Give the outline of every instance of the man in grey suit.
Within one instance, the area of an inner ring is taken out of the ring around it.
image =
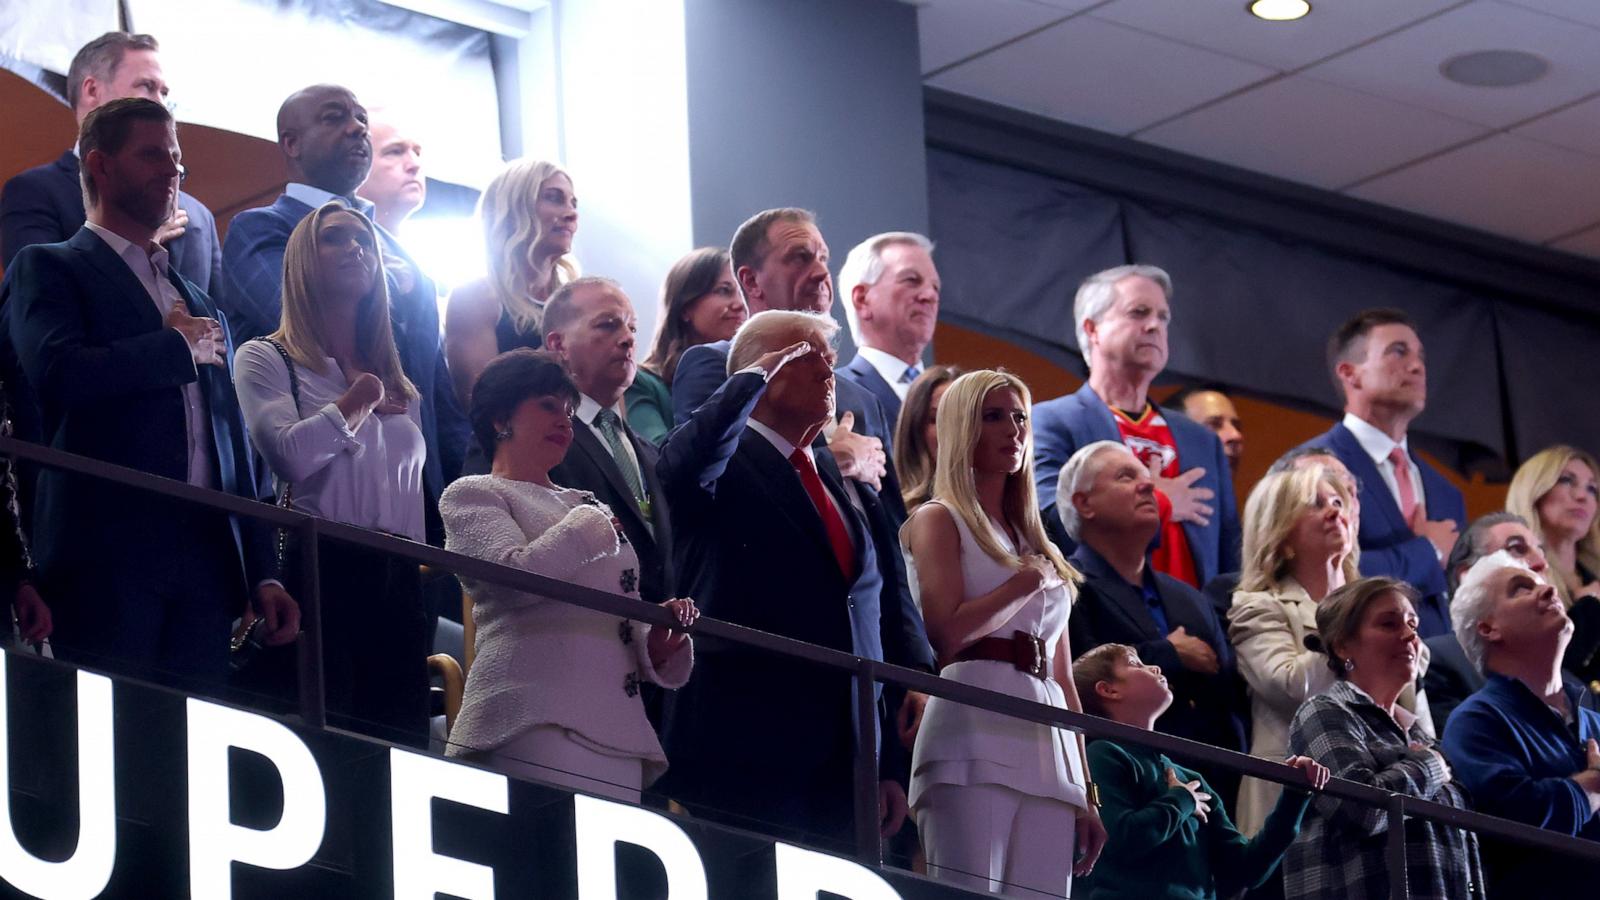
[[[880,402],[892,431],[911,382],[921,373],[923,354],[933,337],[940,301],[941,281],[931,256],[934,244],[925,236],[911,232],[889,232],[871,236],[851,250],[840,270],[838,285],[857,350],[856,356],[837,373],[872,393]]]

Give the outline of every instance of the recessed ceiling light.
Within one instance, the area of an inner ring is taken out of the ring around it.
[[[1306,16],[1312,8],[1308,0],[1253,0],[1248,7],[1249,12],[1259,18],[1268,21],[1293,21]]]
[[[1454,56],[1441,64],[1440,71],[1449,80],[1470,86],[1491,87],[1506,87],[1523,85],[1538,80],[1549,71],[1549,63],[1541,57],[1524,51],[1508,50],[1486,50]]]

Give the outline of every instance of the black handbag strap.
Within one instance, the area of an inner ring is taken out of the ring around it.
[[[274,348],[285,364],[288,374],[291,398],[294,404],[297,417],[303,417],[300,398],[299,381],[295,365],[287,349],[277,340],[267,337],[257,339],[269,345]],[[278,500],[278,506],[289,507],[291,499],[291,484],[285,479],[282,493]]]

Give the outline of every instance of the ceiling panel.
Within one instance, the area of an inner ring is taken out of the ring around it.
[[[1495,0],[1478,0],[1306,70],[1314,77],[1487,125],[1503,127],[1600,89],[1600,31]],[[1450,82],[1438,71],[1441,64],[1455,55],[1487,49],[1511,49],[1535,53],[1551,63],[1551,70],[1538,81],[1518,87],[1475,87]]]
[[[1032,0],[934,0],[917,8],[922,72],[931,72],[1070,14],[1070,11],[1043,5]]]
[[[1566,18],[1600,28],[1600,4],[1592,0],[1507,0],[1507,2],[1533,10]]]
[[[1594,258],[1600,258],[1600,225],[1551,243],[1552,247],[1569,252]]]
[[[1416,21],[1463,0],[1342,0],[1314,4],[1313,14],[1294,22],[1270,22],[1253,17],[1247,10],[1245,2],[1207,2],[1163,0],[1116,0],[1095,10],[1092,15],[1250,61],[1282,69],[1299,68],[1398,27]]]
[[[1501,134],[1373,180],[1349,192],[1355,196],[1539,244],[1600,221],[1600,178],[1595,178],[1597,158],[1528,139]]]
[[[931,78],[930,85],[1112,133],[1127,134],[1273,74],[1270,69],[1081,15]]]
[[[1590,153],[1600,157],[1600,96],[1548,115],[1515,129],[1513,133],[1555,144],[1566,148]]]
[[[1329,189],[1333,189],[1486,132],[1484,127],[1298,75],[1262,85],[1137,135],[1142,140],[1249,169]]]

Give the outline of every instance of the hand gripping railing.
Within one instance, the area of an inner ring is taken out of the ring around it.
[[[162,495],[191,504],[299,530],[305,583],[296,597],[302,611],[300,715],[309,726],[325,727],[318,538],[358,545],[502,587],[656,625],[676,626],[675,615],[659,606],[313,516],[10,438],[0,438],[0,454]],[[1154,749],[1167,755],[1302,789],[1305,773],[1287,765],[945,679],[934,675],[702,616],[692,628],[692,632],[850,673],[856,684],[857,746],[855,757],[856,851],[861,861],[876,866],[882,862],[878,825],[876,682],[882,682],[1024,720]],[[1600,844],[1344,780],[1331,779],[1322,793],[1386,811],[1391,898],[1408,897],[1403,820],[1406,816],[1419,817],[1593,863],[1600,863]]]

